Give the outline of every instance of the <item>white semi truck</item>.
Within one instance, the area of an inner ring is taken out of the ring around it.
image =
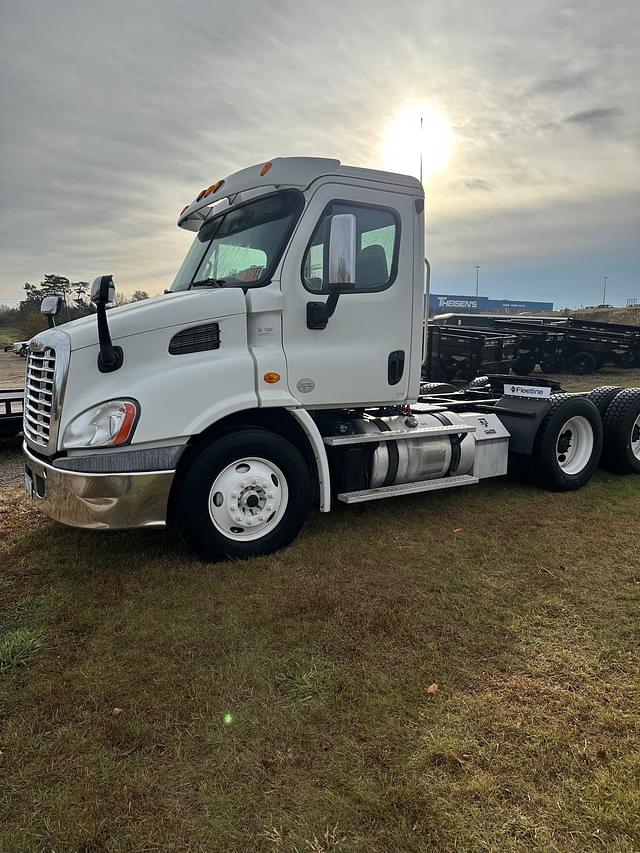
[[[268,553],[292,541],[314,504],[327,513],[335,500],[349,503],[476,484],[484,478],[506,475],[509,465],[527,468],[546,487],[563,490],[579,488],[588,482],[602,457],[619,471],[640,473],[640,391],[599,390],[593,398],[559,393],[554,382],[495,377],[461,390],[451,386],[421,387],[425,321],[424,196],[421,184],[412,177],[341,165],[336,159],[278,158],[233,174],[207,187],[179,215],[178,225],[195,233],[195,239],[165,296],[105,311],[116,295],[112,276],[99,277],[92,288],[98,314],[47,330],[30,341],[24,411],[25,485],[34,503],[55,520],[85,528],[121,528],[175,525],[186,543],[206,560]],[[59,300],[45,300],[44,313],[55,314]]]

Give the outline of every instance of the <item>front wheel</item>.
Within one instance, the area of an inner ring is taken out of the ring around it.
[[[182,540],[206,561],[228,557],[234,559],[269,553],[287,545],[293,540],[303,525],[311,505],[312,487],[308,466],[297,448],[280,436],[262,429],[246,428],[220,437],[202,448],[191,458],[179,484],[173,507],[173,517]]]

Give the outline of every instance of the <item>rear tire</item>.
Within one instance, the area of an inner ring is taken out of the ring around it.
[[[586,398],[591,400],[599,411],[603,419],[607,409],[614,398],[622,389],[620,386],[602,386],[584,395]]]
[[[172,507],[172,515],[182,540],[204,560],[235,559],[270,553],[289,544],[295,537],[303,525],[311,505],[312,487],[309,468],[297,448],[280,436],[262,429],[246,428],[222,436],[202,447],[190,461],[179,483]]]
[[[609,404],[604,416],[604,437],[603,466],[612,471],[625,474],[631,473],[640,474],[640,389],[626,389],[618,393]]]
[[[443,393],[453,393],[458,390],[456,387],[448,383],[430,382],[420,384],[420,394],[425,395]]]
[[[482,390],[490,388],[490,381],[488,376],[479,376],[469,382],[466,389],[473,390]]]
[[[579,352],[572,356],[568,362],[568,367],[571,372],[577,375],[586,375],[594,373],[597,368],[597,362],[595,357],[589,352]]]
[[[530,462],[530,467],[537,482],[544,487],[556,491],[571,491],[581,488],[589,482],[599,463],[603,444],[603,429],[601,416],[594,404],[584,397],[568,394],[556,394],[551,396],[551,407],[538,429]]]

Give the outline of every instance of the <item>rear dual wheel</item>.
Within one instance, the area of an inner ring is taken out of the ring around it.
[[[640,389],[626,389],[615,395],[607,408],[603,418],[604,428],[604,438],[603,467],[618,473],[633,473],[640,474]]]
[[[603,446],[603,429],[601,416],[595,405],[588,398],[567,394],[552,395],[550,409],[538,429],[530,462],[531,472],[540,485],[555,491],[569,491],[579,489],[588,483],[598,466]]]
[[[181,477],[173,502],[172,515],[182,540],[203,559],[240,558],[269,553],[287,545],[293,540],[303,525],[311,505],[312,487],[309,468],[297,448],[280,436],[262,429],[246,428],[221,436],[197,450]]]

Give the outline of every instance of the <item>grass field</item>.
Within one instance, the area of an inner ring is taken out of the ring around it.
[[[192,559],[169,532],[151,531],[101,534],[64,528],[36,514],[16,490],[0,494],[0,851],[357,851],[637,851],[640,847],[640,479],[599,473],[586,490],[558,496],[506,479],[463,490],[335,509],[330,515],[313,514],[299,539],[284,552],[247,562],[206,565]],[[640,385],[638,373],[598,374],[598,384],[619,380]]]
[[[20,331],[16,327],[8,326],[0,326],[0,346],[14,342],[21,339]]]

